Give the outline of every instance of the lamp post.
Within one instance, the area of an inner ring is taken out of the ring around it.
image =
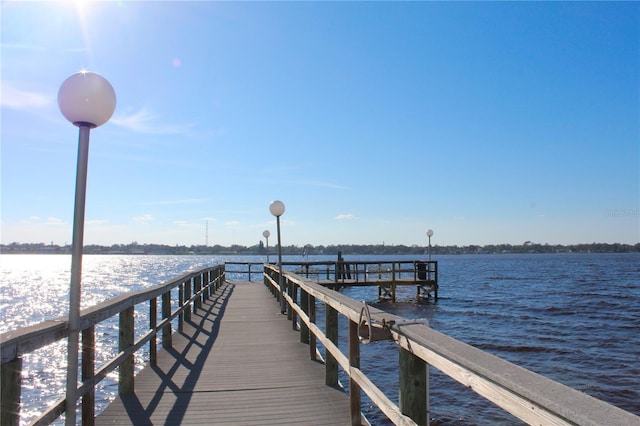
[[[107,122],[113,114],[116,104],[116,97],[114,89],[109,82],[98,74],[83,71],[67,78],[62,84],[58,93],[58,104],[61,112],[65,118],[79,128],[79,137],[74,212],[72,247],[72,255],[68,328],[68,359],[65,408],[65,422],[67,426],[76,424],[76,405],[77,395],[79,327],[81,284],[81,276],[86,190],[90,129],[95,128]]]
[[[285,307],[284,290],[283,276],[282,261],[281,237],[280,224],[280,217],[285,211],[285,207],[284,203],[278,200],[275,200],[270,203],[269,209],[271,214],[276,217],[277,223],[278,256],[279,276],[280,300],[281,313],[284,314],[286,311]]]
[[[269,230],[265,230],[262,235],[265,237],[266,241],[266,245],[267,261],[267,265],[269,262],[269,245],[268,240],[270,235],[270,231]]]

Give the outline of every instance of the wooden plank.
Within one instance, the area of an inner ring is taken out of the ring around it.
[[[190,322],[185,322],[183,333],[173,334],[173,349],[158,351],[156,366],[143,369],[136,377],[135,394],[120,396],[97,417],[96,424],[298,424],[330,425],[350,423],[349,398],[340,390],[324,385],[324,369],[321,363],[309,360],[309,350],[279,311],[279,306],[266,287],[257,283],[227,283],[199,309]]]

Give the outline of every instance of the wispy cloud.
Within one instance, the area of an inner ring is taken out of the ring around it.
[[[155,218],[153,215],[149,214],[143,214],[145,215],[141,215],[133,217],[132,220],[138,223],[142,223],[143,224],[151,222],[155,220]]]
[[[48,217],[45,222],[46,225],[53,226],[62,226],[66,225],[66,221],[65,221],[62,219],[54,217]]]
[[[351,214],[340,214],[334,219],[339,220],[353,220],[358,218],[355,215]]]
[[[62,219],[54,217],[48,217],[44,220],[38,216],[31,216],[26,219],[21,220],[21,223],[26,224],[35,225],[40,224],[50,226],[62,226],[68,223]]]
[[[178,134],[186,132],[194,126],[194,124],[169,124],[163,121],[161,117],[146,108],[133,112],[131,111],[116,115],[111,121],[115,125],[140,133],[151,134]]]
[[[173,205],[194,204],[198,204],[205,203],[211,200],[208,198],[188,198],[190,199],[167,200],[163,200],[147,202],[142,202],[138,205],[156,205],[154,206],[161,205]]]
[[[2,107],[10,108],[11,109],[24,110],[38,108],[46,108],[52,105],[54,101],[51,97],[39,92],[23,90],[18,88],[9,82],[2,82],[1,89],[2,95],[0,99]]]

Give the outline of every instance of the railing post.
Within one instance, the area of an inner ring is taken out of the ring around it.
[[[354,379],[350,375],[349,380],[350,414],[351,414],[351,425],[356,426],[361,426],[361,391],[359,386]],[[349,364],[351,367],[360,368],[360,344],[358,334],[358,325],[356,322],[349,320],[349,338],[348,342],[349,360]]]
[[[309,294],[304,290],[300,287],[300,305],[304,313],[308,316],[309,314]],[[300,321],[300,342],[309,344],[309,328],[304,321]]]
[[[186,284],[184,282],[179,285],[178,286],[178,306],[182,308],[185,302],[185,288]],[[178,316],[178,329],[181,333],[184,330],[185,312],[184,308]]]
[[[248,263],[248,281],[251,282],[251,263]]]
[[[315,324],[316,322],[316,314],[315,297],[311,295],[308,295],[308,314],[310,321],[310,323]],[[317,343],[315,334],[309,332],[309,343],[310,359],[315,361],[316,359]]]
[[[0,374],[1,378],[0,395],[1,402],[0,405],[0,425],[16,426],[19,425],[20,416],[21,382],[22,358],[17,357],[11,361],[4,363],[0,366],[1,371]]]
[[[410,418],[420,426],[429,426],[428,382],[428,373],[427,364],[421,359],[405,349],[400,347],[399,362],[400,372],[399,407],[402,413]]]
[[[293,304],[298,304],[298,294],[299,286],[295,283],[291,281],[287,281],[289,282],[289,293]],[[297,331],[297,315],[296,311],[292,308],[288,309],[288,311],[290,313],[290,317],[292,324],[292,329]]]
[[[191,304],[192,303],[188,302],[191,298],[192,279],[188,279],[184,284],[184,303],[188,303],[188,305],[184,308],[183,313],[184,311],[184,321],[187,322],[191,321]]]
[[[293,286],[289,279],[285,276],[283,275],[282,280],[283,278],[284,282],[283,291],[290,295],[293,299]],[[293,318],[293,309],[290,307],[286,309],[287,311],[287,316],[288,320],[292,320]],[[284,299],[284,295],[282,295],[283,298],[286,302],[286,299]]]
[[[211,278],[212,272],[213,271],[209,270],[205,273],[205,280],[204,285],[206,290],[203,294],[203,301],[207,301],[211,295]]]
[[[150,329],[155,329],[157,324],[157,298],[150,299],[149,319]],[[157,365],[157,334],[150,339],[149,347],[150,361],[151,365]]]
[[[202,287],[202,278],[201,274],[199,274],[194,277],[194,295],[198,294]],[[198,295],[194,301],[194,313],[196,313],[198,309],[202,309],[202,298],[201,294],[199,295]]]
[[[134,307],[132,306],[120,312],[119,337],[119,351],[122,351],[130,347],[134,344]],[[134,391],[134,354],[132,353],[123,360],[119,367],[119,394],[123,395],[132,394]]]
[[[171,295],[170,290],[162,294],[162,315],[163,321],[171,316]],[[162,346],[165,350],[172,347],[172,339],[171,322],[169,322],[163,327],[162,334]]]
[[[327,338],[338,347],[338,312],[332,307],[326,304],[325,315],[325,333]],[[330,352],[326,349],[325,358],[325,384],[329,386],[336,387],[338,384],[338,362]]]
[[[391,283],[392,291],[392,302],[395,303],[396,301],[396,264],[394,263],[392,263],[392,285]]]
[[[93,378],[95,373],[95,325],[82,330],[82,353],[81,376],[82,381],[88,380]],[[82,396],[82,412],[81,410],[82,426],[92,426],[95,422],[95,386],[91,386],[89,390],[84,394]]]
[[[434,293],[434,300],[437,301],[438,299],[438,265],[437,261],[434,261],[433,265],[434,267],[435,288]]]

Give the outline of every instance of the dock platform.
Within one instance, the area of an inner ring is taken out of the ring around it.
[[[139,425],[218,424],[233,425],[296,424],[331,425],[350,424],[349,396],[342,391],[325,385],[324,364],[310,360],[308,345],[300,343],[299,333],[294,331],[267,288],[257,282],[226,282],[214,296],[205,302],[184,326],[182,331],[173,333],[173,349],[158,351],[157,365],[147,365],[135,378],[135,391],[132,395],[118,396],[95,420],[97,425]]]

